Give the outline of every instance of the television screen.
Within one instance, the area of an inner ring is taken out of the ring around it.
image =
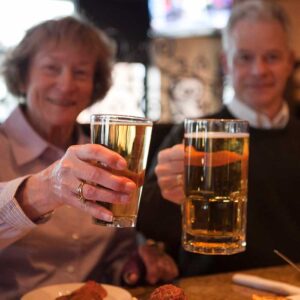
[[[151,32],[153,35],[166,36],[172,36],[176,37],[181,36],[187,36],[208,34],[223,28],[226,24],[229,16],[233,1],[234,0],[149,0],[148,3],[151,20]]]

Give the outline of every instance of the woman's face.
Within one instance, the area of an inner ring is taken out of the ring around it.
[[[33,57],[29,67],[26,83],[24,87],[27,103],[27,114],[32,122],[41,126],[55,127],[72,126],[76,120],[79,113],[91,103],[95,65],[95,57],[91,55],[80,47],[76,47],[76,45],[69,45],[66,43],[60,43],[56,44],[51,42],[42,47]]]

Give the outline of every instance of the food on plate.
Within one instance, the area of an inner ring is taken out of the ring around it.
[[[151,294],[149,300],[187,300],[187,297],[182,289],[174,285],[170,284],[165,284],[155,289]]]
[[[252,300],[286,300],[287,298],[280,296],[274,296],[258,295],[254,295],[256,294],[252,295]]]
[[[56,298],[56,300],[102,300],[107,296],[107,292],[106,291],[101,284],[98,283],[94,281],[88,281],[81,287],[72,292],[71,294],[62,296]]]

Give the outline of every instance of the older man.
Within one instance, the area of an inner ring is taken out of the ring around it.
[[[280,264],[281,260],[272,251],[277,249],[299,262],[300,226],[299,215],[300,207],[299,195],[300,175],[300,123],[290,115],[288,106],[283,96],[286,83],[293,66],[293,55],[289,45],[288,19],[280,6],[271,2],[255,0],[245,1],[235,6],[223,35],[223,49],[222,64],[235,92],[234,98],[218,113],[212,117],[219,118],[238,118],[248,120],[250,125],[250,147],[248,209],[247,251],[243,253],[225,257],[206,258],[200,255],[184,253],[184,262],[182,268],[183,275],[223,271]],[[162,201],[154,182],[146,186],[140,213],[140,229],[150,236],[166,241],[173,248],[180,244],[181,226],[180,204],[184,198],[182,179],[183,167],[183,148],[181,144],[183,136],[183,125],[176,126],[164,143],[162,148],[171,147],[161,151],[158,156],[158,163],[155,170],[162,197],[172,202]],[[159,231],[153,222],[154,213],[163,213],[160,219]],[[153,208],[153,214],[149,213]]]

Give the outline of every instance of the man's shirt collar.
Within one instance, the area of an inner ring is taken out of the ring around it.
[[[289,120],[289,109],[287,103],[283,101],[283,104],[280,110],[277,114],[272,120],[267,116],[261,113],[256,111],[244,103],[240,101],[236,98],[234,98],[226,105],[229,111],[236,117],[240,119],[247,120],[250,126],[255,128],[266,129],[277,129],[284,128],[287,124]]]

